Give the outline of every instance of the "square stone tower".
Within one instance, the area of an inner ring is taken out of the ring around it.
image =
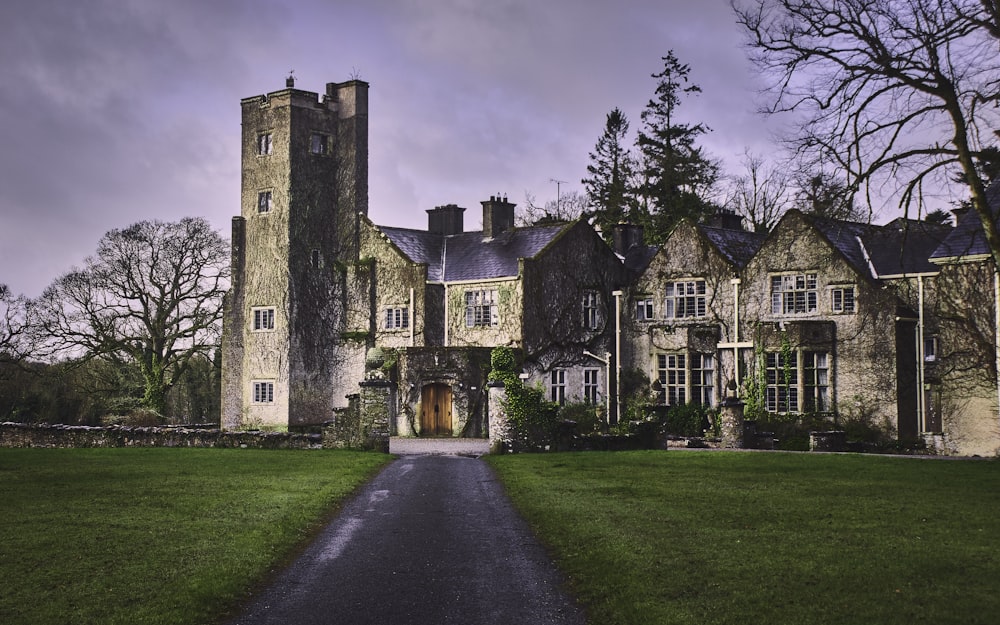
[[[351,390],[341,367],[358,360],[363,368],[364,346],[343,340],[348,292],[345,268],[357,261],[359,218],[368,212],[368,84],[358,80],[327,84],[323,95],[295,88],[290,77],[284,90],[242,99],[242,159],[241,214],[232,221],[232,287],[227,296],[223,328],[222,427],[268,426],[293,427],[322,423],[330,419],[333,408],[346,405],[345,395]]]

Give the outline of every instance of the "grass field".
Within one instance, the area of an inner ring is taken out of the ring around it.
[[[370,476],[388,456],[348,452],[187,449],[84,449],[78,450],[0,449],[0,623],[7,625],[205,624],[217,621],[222,611],[243,599],[250,583],[259,583],[275,564],[289,556],[336,504]]]
[[[589,622],[604,624],[787,624],[1000,623],[1000,461],[946,461],[874,456],[669,451],[522,455],[490,458],[520,510],[536,528],[589,613]]]

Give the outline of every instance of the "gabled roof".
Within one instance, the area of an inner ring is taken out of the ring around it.
[[[749,262],[759,249],[766,237],[764,234],[733,229],[702,225],[696,226],[713,246],[732,264],[738,269],[742,269]]]
[[[626,268],[635,275],[643,273],[657,253],[660,247],[653,245],[635,245],[627,250],[622,260]]]
[[[813,215],[809,215],[796,211],[789,211],[797,213],[817,230],[843,257],[856,271],[870,279],[877,278],[873,273],[873,267],[869,265],[867,252],[861,240],[877,231],[879,227],[864,223],[840,220]]]
[[[510,277],[518,276],[519,259],[534,257],[557,238],[560,233],[573,225],[562,223],[557,224],[516,228],[504,232],[492,239],[484,240],[482,231],[445,235],[409,229],[381,226],[376,226],[397,248],[413,262],[426,264],[428,268],[428,282],[449,282]]]
[[[929,261],[930,256],[952,231],[950,226],[930,224],[926,222],[914,220],[897,219],[871,232],[863,238],[863,244],[878,277],[897,276],[905,274],[934,273],[938,272],[938,267]]]
[[[788,212],[801,218],[823,236],[856,272],[870,280],[876,280],[884,277],[921,273],[934,273],[939,269],[929,261],[932,252],[949,234],[952,228],[914,220],[897,219],[883,226],[835,219],[802,213],[796,210]]]
[[[934,251],[930,258],[940,260],[967,256],[990,255],[989,247],[984,234],[981,221],[978,215],[972,213],[970,208],[970,213],[959,218],[958,223],[951,233]],[[995,217],[1000,211],[1000,180],[996,180],[986,189],[987,202],[991,212]]]

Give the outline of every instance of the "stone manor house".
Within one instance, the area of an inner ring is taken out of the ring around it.
[[[997,362],[997,281],[974,216],[960,216],[955,228],[899,219],[883,226],[824,219],[790,210],[767,236],[744,231],[737,215],[721,213],[705,224],[681,222],[661,247],[644,246],[640,227],[619,224],[610,245],[585,221],[515,227],[514,204],[497,194],[481,201],[482,230],[465,230],[466,209],[453,204],[428,209],[426,230],[376,225],[368,219],[368,84],[358,80],[327,84],[323,95],[299,89],[289,79],[285,89],[242,100],[242,210],[232,223],[232,286],[226,301],[223,337],[222,426],[228,428],[267,425],[307,428],[322,424],[353,405],[365,381],[378,380],[390,388],[392,434],[487,437],[489,425],[488,377],[492,347],[512,346],[523,360],[523,379],[541,386],[553,402],[588,402],[614,422],[621,410],[620,384],[638,379],[653,403],[718,405],[727,395],[753,395],[769,412],[853,415],[887,426],[904,441],[924,437],[943,453],[995,455],[1000,451]],[[1000,207],[1000,186],[990,196]]]

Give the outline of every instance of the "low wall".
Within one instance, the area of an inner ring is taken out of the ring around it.
[[[119,426],[97,427],[62,425],[13,423],[0,423],[0,447],[13,448],[85,448],[143,447],[253,448],[258,449],[317,449],[322,447],[322,437],[318,434],[297,434],[281,432],[254,432],[174,427],[135,427]]]

